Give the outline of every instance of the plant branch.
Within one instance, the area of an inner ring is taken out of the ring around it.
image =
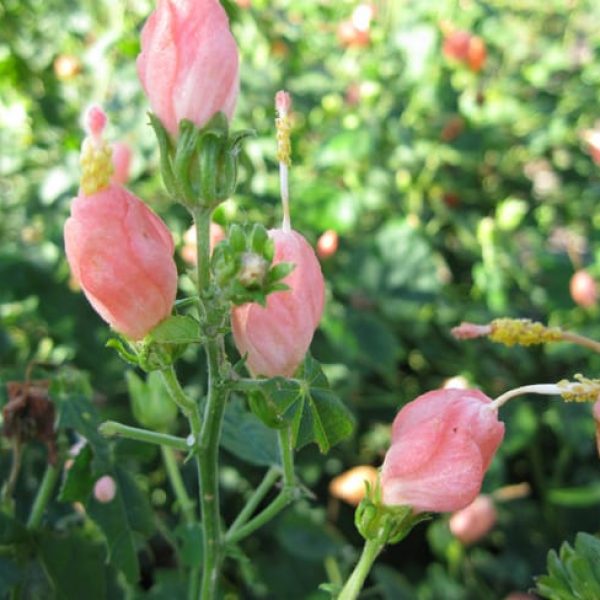
[[[135,427],[125,425],[115,421],[105,421],[99,426],[98,431],[106,437],[112,437],[116,436],[143,442],[164,446],[185,452],[190,450],[190,446],[185,439],[167,434],[152,431]]]
[[[33,504],[27,523],[27,528],[31,530],[37,529],[41,523],[45,509],[49,501],[52,494],[60,472],[62,467],[62,462],[55,465],[48,464],[41,483],[36,497]]]

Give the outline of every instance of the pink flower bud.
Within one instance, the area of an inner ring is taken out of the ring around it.
[[[112,184],[87,197],[82,191],[72,204],[70,217],[66,222],[64,231],[66,255],[74,277],[99,315],[117,331],[134,340],[140,340],[155,326],[170,314],[175,298],[177,286],[177,272],[173,257],[173,242],[170,232],[160,218],[138,198],[119,185]]]
[[[593,277],[586,270],[578,270],[571,278],[569,287],[571,296],[574,302],[582,307],[587,308],[594,306],[596,304],[598,297],[598,290],[597,285]]]
[[[177,135],[179,120],[189,119],[199,127],[203,126],[218,112],[224,112],[230,120],[234,111],[238,93],[238,54],[236,45],[229,28],[227,15],[218,0],[159,0],[158,6],[146,22],[141,34],[141,52],[137,60],[138,74],[153,111],[171,134]]]
[[[476,542],[482,538],[492,529],[496,522],[497,514],[493,501],[488,495],[480,495],[469,505],[451,515],[449,522],[449,528],[453,535],[465,545]]]
[[[281,262],[295,263],[294,271],[283,280],[291,289],[269,294],[265,308],[256,303],[249,303],[234,308],[232,312],[232,326],[235,343],[241,355],[247,355],[247,366],[254,375],[263,375],[269,377],[282,376],[291,377],[304,358],[321,317],[324,305],[324,282],[319,263],[311,247],[302,235],[292,230],[273,229],[268,232],[275,245],[274,264]]]
[[[94,496],[100,503],[108,503],[114,499],[116,492],[116,484],[113,478],[109,475],[105,475],[97,480],[94,486]]]
[[[116,142],[112,144],[112,152],[113,172],[111,181],[118,184],[125,185],[129,179],[129,175],[131,158],[131,150],[127,143],[121,142]]]
[[[333,230],[327,230],[318,239],[316,248],[317,254],[321,259],[325,259],[334,255],[338,249],[339,239],[337,232]]]
[[[478,390],[441,389],[426,393],[403,407],[395,418],[392,429],[392,444],[385,457],[381,474],[382,499],[386,505],[412,505],[415,512],[449,512],[459,510],[470,504],[479,493],[484,475],[504,435],[504,424],[499,421],[495,410],[489,408],[490,399]]]

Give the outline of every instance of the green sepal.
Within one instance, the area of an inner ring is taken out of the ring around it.
[[[164,432],[171,430],[178,417],[178,408],[169,395],[164,385],[163,379],[158,371],[153,371],[148,374],[145,382],[131,370],[125,372],[133,416],[144,427],[155,431]]]
[[[174,315],[163,320],[140,341],[131,341],[124,337],[120,338],[111,338],[105,346],[115,348],[119,354],[126,362],[147,372],[164,369],[172,365],[182,354],[190,343],[199,343],[203,341],[200,325],[194,318],[188,315]]]
[[[220,292],[220,296],[236,305],[240,305],[253,302],[265,306],[269,294],[290,289],[283,281],[295,268],[294,263],[282,263],[272,264],[274,253],[274,243],[263,226],[257,223],[251,227],[234,224],[230,228],[227,239],[223,241],[214,249],[211,260],[211,269]]]
[[[161,174],[166,188],[170,196],[175,197],[178,195],[178,190],[172,164],[171,157],[173,149],[168,133],[158,118],[152,113],[148,113],[151,125],[156,135],[159,146]]]
[[[365,481],[366,489],[365,496],[358,506],[355,512],[355,526],[365,540],[376,541],[384,545],[397,543],[406,537],[415,525],[432,517],[429,513],[420,513],[414,514],[412,506],[405,505],[391,506],[383,504],[381,497],[381,489],[378,482],[374,487]]]
[[[192,212],[199,207],[213,208],[233,194],[237,183],[238,159],[241,143],[255,133],[249,129],[230,133],[227,117],[222,113],[216,113],[204,127],[198,128],[192,121],[185,119],[180,121],[177,137],[174,141],[155,115],[150,114],[150,122],[157,136],[159,144],[161,160],[161,170],[166,189],[172,198],[185,206]]]

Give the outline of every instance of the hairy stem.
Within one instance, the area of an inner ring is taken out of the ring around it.
[[[283,488],[273,501],[262,511],[244,525],[228,533],[226,540],[229,543],[235,543],[240,541],[245,538],[271,520],[280,512],[292,502],[294,498],[295,476],[294,472],[293,453],[291,438],[291,433],[289,427],[278,431],[283,473]]]
[[[384,546],[382,542],[376,539],[366,541],[360,559],[336,600],[353,600],[357,598],[361,590],[375,560],[380,553]]]

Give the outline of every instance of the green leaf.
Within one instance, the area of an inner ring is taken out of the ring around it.
[[[107,597],[106,592],[106,568],[104,564],[104,550],[100,544],[92,543],[80,534],[73,532],[67,535],[50,532],[44,532],[39,541],[40,556],[46,572],[53,585],[56,596],[62,600],[103,600]]]
[[[62,429],[71,428],[88,441],[93,451],[92,467],[94,472],[102,474],[111,470],[110,450],[107,440],[97,431],[100,423],[100,418],[96,409],[88,398],[80,395],[74,395],[63,398],[59,401],[59,413],[58,426]]]
[[[116,483],[116,495],[112,501],[104,503],[99,502],[92,495],[86,506],[89,516],[96,522],[103,532],[107,543],[110,561],[123,572],[130,583],[136,583],[139,578],[139,566],[137,555],[135,537],[136,533],[146,536],[152,533],[154,529],[152,510],[145,495],[141,491],[132,476],[124,470],[118,467],[111,473]]]
[[[145,381],[138,376],[134,371],[128,370],[125,375],[130,398],[132,411],[135,418],[142,426],[155,431],[169,431],[178,417],[178,407],[169,395],[161,375],[158,371],[153,371],[148,374]]]
[[[328,382],[318,362],[307,354],[302,370],[301,376],[305,383],[302,389],[304,404],[301,418],[296,423],[295,431],[296,447],[301,447],[312,442],[316,443],[322,453],[327,453],[331,447],[351,435],[354,427],[354,418],[352,414],[339,398],[329,388]]]
[[[158,343],[173,344],[180,344],[197,343],[201,341],[201,333],[200,324],[193,317],[186,315],[176,315],[167,318],[160,323],[151,331],[149,335],[152,340]]]
[[[176,528],[175,533],[180,542],[180,554],[182,562],[185,566],[194,567],[201,564],[203,551],[203,533],[201,525],[198,523],[189,524],[183,523]]]
[[[259,466],[268,466],[280,464],[277,433],[267,427],[252,413],[244,407],[244,402],[239,398],[233,397],[228,403],[225,411],[221,441],[222,446],[238,458],[246,462]]]
[[[577,507],[596,506],[600,501],[600,483],[593,483],[586,486],[573,487],[569,488],[557,488],[548,491],[548,500],[553,503],[562,506]]]
[[[88,497],[91,493],[96,479],[93,474],[92,467],[93,453],[89,445],[85,445],[75,458],[71,467],[66,472],[65,477],[60,489],[58,500],[62,502],[85,502]]]
[[[3,512],[0,512],[0,545],[10,545],[25,542],[29,540],[29,534],[26,528],[20,522]]]
[[[559,555],[553,550],[548,553],[547,564],[548,574],[538,577],[536,581],[537,591],[541,596],[553,600],[594,600],[600,597],[600,539],[585,533],[579,533],[576,538],[574,549],[566,542],[561,546]]]

